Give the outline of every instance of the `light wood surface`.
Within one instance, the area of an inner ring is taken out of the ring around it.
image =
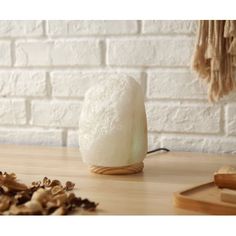
[[[236,190],[226,189],[222,189],[221,192],[221,200],[228,203],[234,203],[235,207],[236,205]]]
[[[142,162],[131,165],[119,167],[108,167],[96,166],[92,166],[90,167],[90,171],[97,174],[110,175],[124,175],[135,174],[143,171],[144,166],[143,162]]]
[[[194,210],[201,213],[205,213],[215,215],[236,215],[236,204],[232,203],[232,195],[227,192],[223,195],[223,199],[227,201],[222,201],[222,190],[217,186],[216,186],[214,182],[209,182],[211,183],[207,183],[187,189],[183,191],[175,193],[175,205],[178,207],[185,209],[189,209]]]
[[[0,145],[0,171],[15,172],[20,180],[30,184],[32,181],[41,179],[45,176],[59,179],[63,182],[70,180],[76,183],[77,188],[76,194],[94,201],[99,202],[98,211],[92,214],[136,214],[140,215],[181,214],[200,214],[200,213],[181,209],[174,207],[173,200],[173,193],[177,192],[202,183],[213,181],[213,175],[222,165],[232,165],[236,166],[236,155],[213,155],[197,153],[179,153],[175,152],[151,154],[145,158],[143,172],[131,175],[102,175],[91,173],[88,167],[81,162],[79,148],[18,146],[10,145]]]

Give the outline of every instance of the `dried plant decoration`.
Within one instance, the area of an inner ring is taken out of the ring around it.
[[[217,101],[224,96],[228,94],[232,91],[236,89],[235,67],[236,63],[236,20],[200,20],[198,24],[197,40],[196,42],[192,65],[193,69],[197,72],[202,79],[206,80],[208,87],[208,94],[209,100],[213,102]]]
[[[5,172],[4,173],[0,172],[0,214],[3,215],[64,215],[69,214],[76,210],[81,209],[88,211],[95,211],[98,204],[87,199],[83,199],[77,196],[71,192],[74,188],[75,184],[68,180],[63,187],[62,183],[58,180],[51,180],[45,176],[43,181],[35,181],[28,187],[24,184],[18,182],[15,173],[9,174]]]

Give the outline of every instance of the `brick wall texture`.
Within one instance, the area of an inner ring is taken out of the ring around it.
[[[85,91],[97,81],[102,78],[107,78],[114,73],[129,75],[138,81],[142,87],[144,93],[148,124],[148,133],[149,149],[160,147],[166,147],[175,151],[189,151],[223,153],[236,153],[236,95],[232,94],[216,104],[210,104],[207,99],[207,89],[204,83],[200,81],[190,68],[197,25],[195,21],[96,21],[80,21],[0,21],[0,143],[59,146],[71,146],[78,147],[78,122]]]

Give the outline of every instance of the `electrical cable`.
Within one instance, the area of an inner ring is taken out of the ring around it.
[[[147,152],[147,154],[148,154],[160,151],[164,151],[169,152],[170,150],[166,148],[158,148]]]

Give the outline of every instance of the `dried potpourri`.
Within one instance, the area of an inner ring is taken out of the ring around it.
[[[4,173],[0,172],[0,214],[3,215],[65,215],[71,213],[75,210],[79,209],[83,209],[87,211],[95,211],[98,204],[87,199],[83,199],[77,196],[71,192],[74,188],[75,184],[68,180],[63,187],[62,183],[58,180],[51,180],[45,176],[42,182],[40,181],[32,182],[31,186],[29,187],[17,181],[16,176],[14,173],[9,174],[5,172]]]

